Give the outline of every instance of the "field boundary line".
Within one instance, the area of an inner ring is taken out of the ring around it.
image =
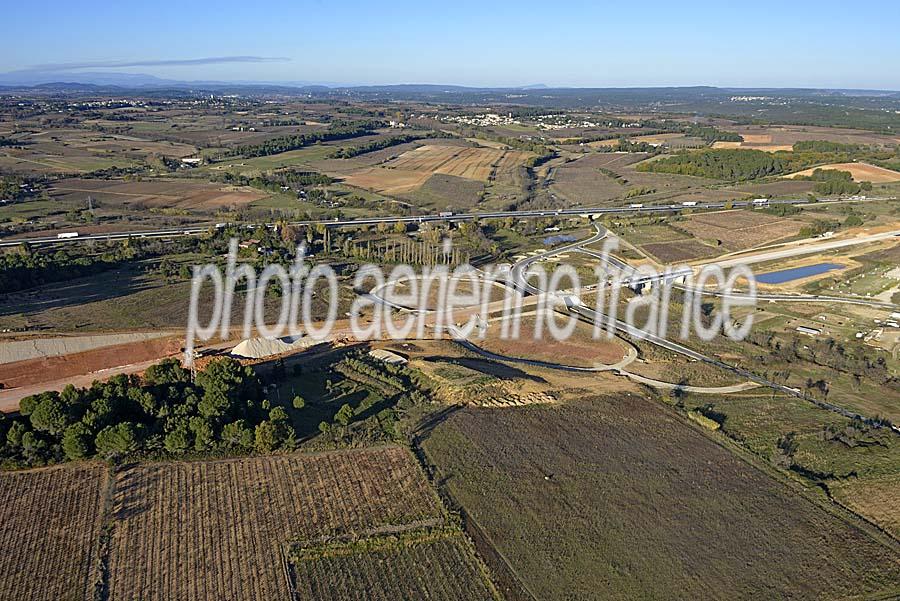
[[[296,587],[296,579],[288,553],[291,543],[284,543],[279,546],[279,552],[290,601],[299,601],[299,592]]]
[[[109,597],[109,560],[111,552],[111,544],[112,534],[115,527],[115,498],[117,490],[117,468],[114,464],[107,467],[107,479],[101,511],[101,521],[99,537],[97,545],[97,556],[94,562],[94,578],[92,596],[93,601],[107,601]]]
[[[475,556],[489,582],[502,598],[511,601],[538,601],[538,597],[528,588],[513,568],[508,560],[496,547],[477,522],[467,513],[462,505],[455,499],[447,488],[438,484],[435,469],[430,465],[427,454],[421,444],[441,422],[463,407],[462,405],[451,405],[435,415],[420,422],[411,432],[410,443],[413,453],[430,484],[437,490],[440,501],[448,512],[452,508],[460,517],[462,524],[462,534],[468,538],[475,550]]]

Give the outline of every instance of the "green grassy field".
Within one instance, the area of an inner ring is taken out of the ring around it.
[[[741,459],[663,407],[631,394],[612,398],[591,398],[558,406],[497,410],[464,409],[450,416],[427,436],[422,445],[439,481],[506,561],[518,582],[537,599],[577,599],[666,598],[675,590],[687,598],[780,598],[813,599],[900,593],[900,566],[897,546],[857,520],[801,493]]]

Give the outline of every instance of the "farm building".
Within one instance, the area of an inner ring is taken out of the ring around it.
[[[406,358],[398,354],[385,349],[373,349],[368,354],[375,359],[385,363],[398,365],[402,365],[408,362]]]
[[[817,336],[821,334],[821,330],[805,326],[798,326],[795,330],[801,333],[812,336]]]

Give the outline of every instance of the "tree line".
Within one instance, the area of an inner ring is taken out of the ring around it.
[[[732,181],[742,181],[794,173],[816,165],[857,161],[882,162],[895,157],[892,151],[872,149],[850,145],[836,145],[825,142],[811,142],[797,145],[793,151],[766,152],[754,149],[706,149],[698,151],[686,151],[654,161],[640,164],[635,168],[640,171],[685,175]],[[813,150],[818,147],[832,149],[827,151]]]
[[[218,181],[232,185],[247,186],[272,192],[280,192],[283,186],[291,186],[306,187],[327,185],[334,183],[334,179],[326,175],[315,172],[288,169],[286,170],[267,172],[257,176],[250,177],[240,174],[235,174],[227,171],[214,177],[211,181]]]
[[[127,240],[102,247],[99,252],[89,250],[85,252],[77,248],[57,250],[53,252],[41,252],[32,250],[26,243],[21,248],[0,254],[0,294],[17,292],[50,283],[60,282],[101,273],[125,263],[196,248],[200,245],[196,239],[186,238],[173,241],[133,241]]]
[[[368,120],[363,121],[336,122],[327,130],[273,138],[258,144],[238,146],[227,153],[228,156],[242,156],[250,158],[268,156],[302,148],[313,144],[337,140],[350,139],[374,133],[376,128],[383,126],[383,122]]]
[[[328,158],[349,159],[364,154],[407,143],[419,140],[426,137],[431,138],[453,138],[454,136],[445,132],[437,132],[423,134],[409,134],[393,136],[372,141],[366,144],[357,146],[340,148],[330,154]]]

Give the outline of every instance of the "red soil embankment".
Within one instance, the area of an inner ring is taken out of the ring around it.
[[[30,359],[0,365],[0,383],[5,388],[10,389],[63,379],[69,377],[79,376],[115,367],[159,359],[179,353],[182,345],[182,340],[177,337],[170,337],[104,347],[82,352],[59,356]]]

